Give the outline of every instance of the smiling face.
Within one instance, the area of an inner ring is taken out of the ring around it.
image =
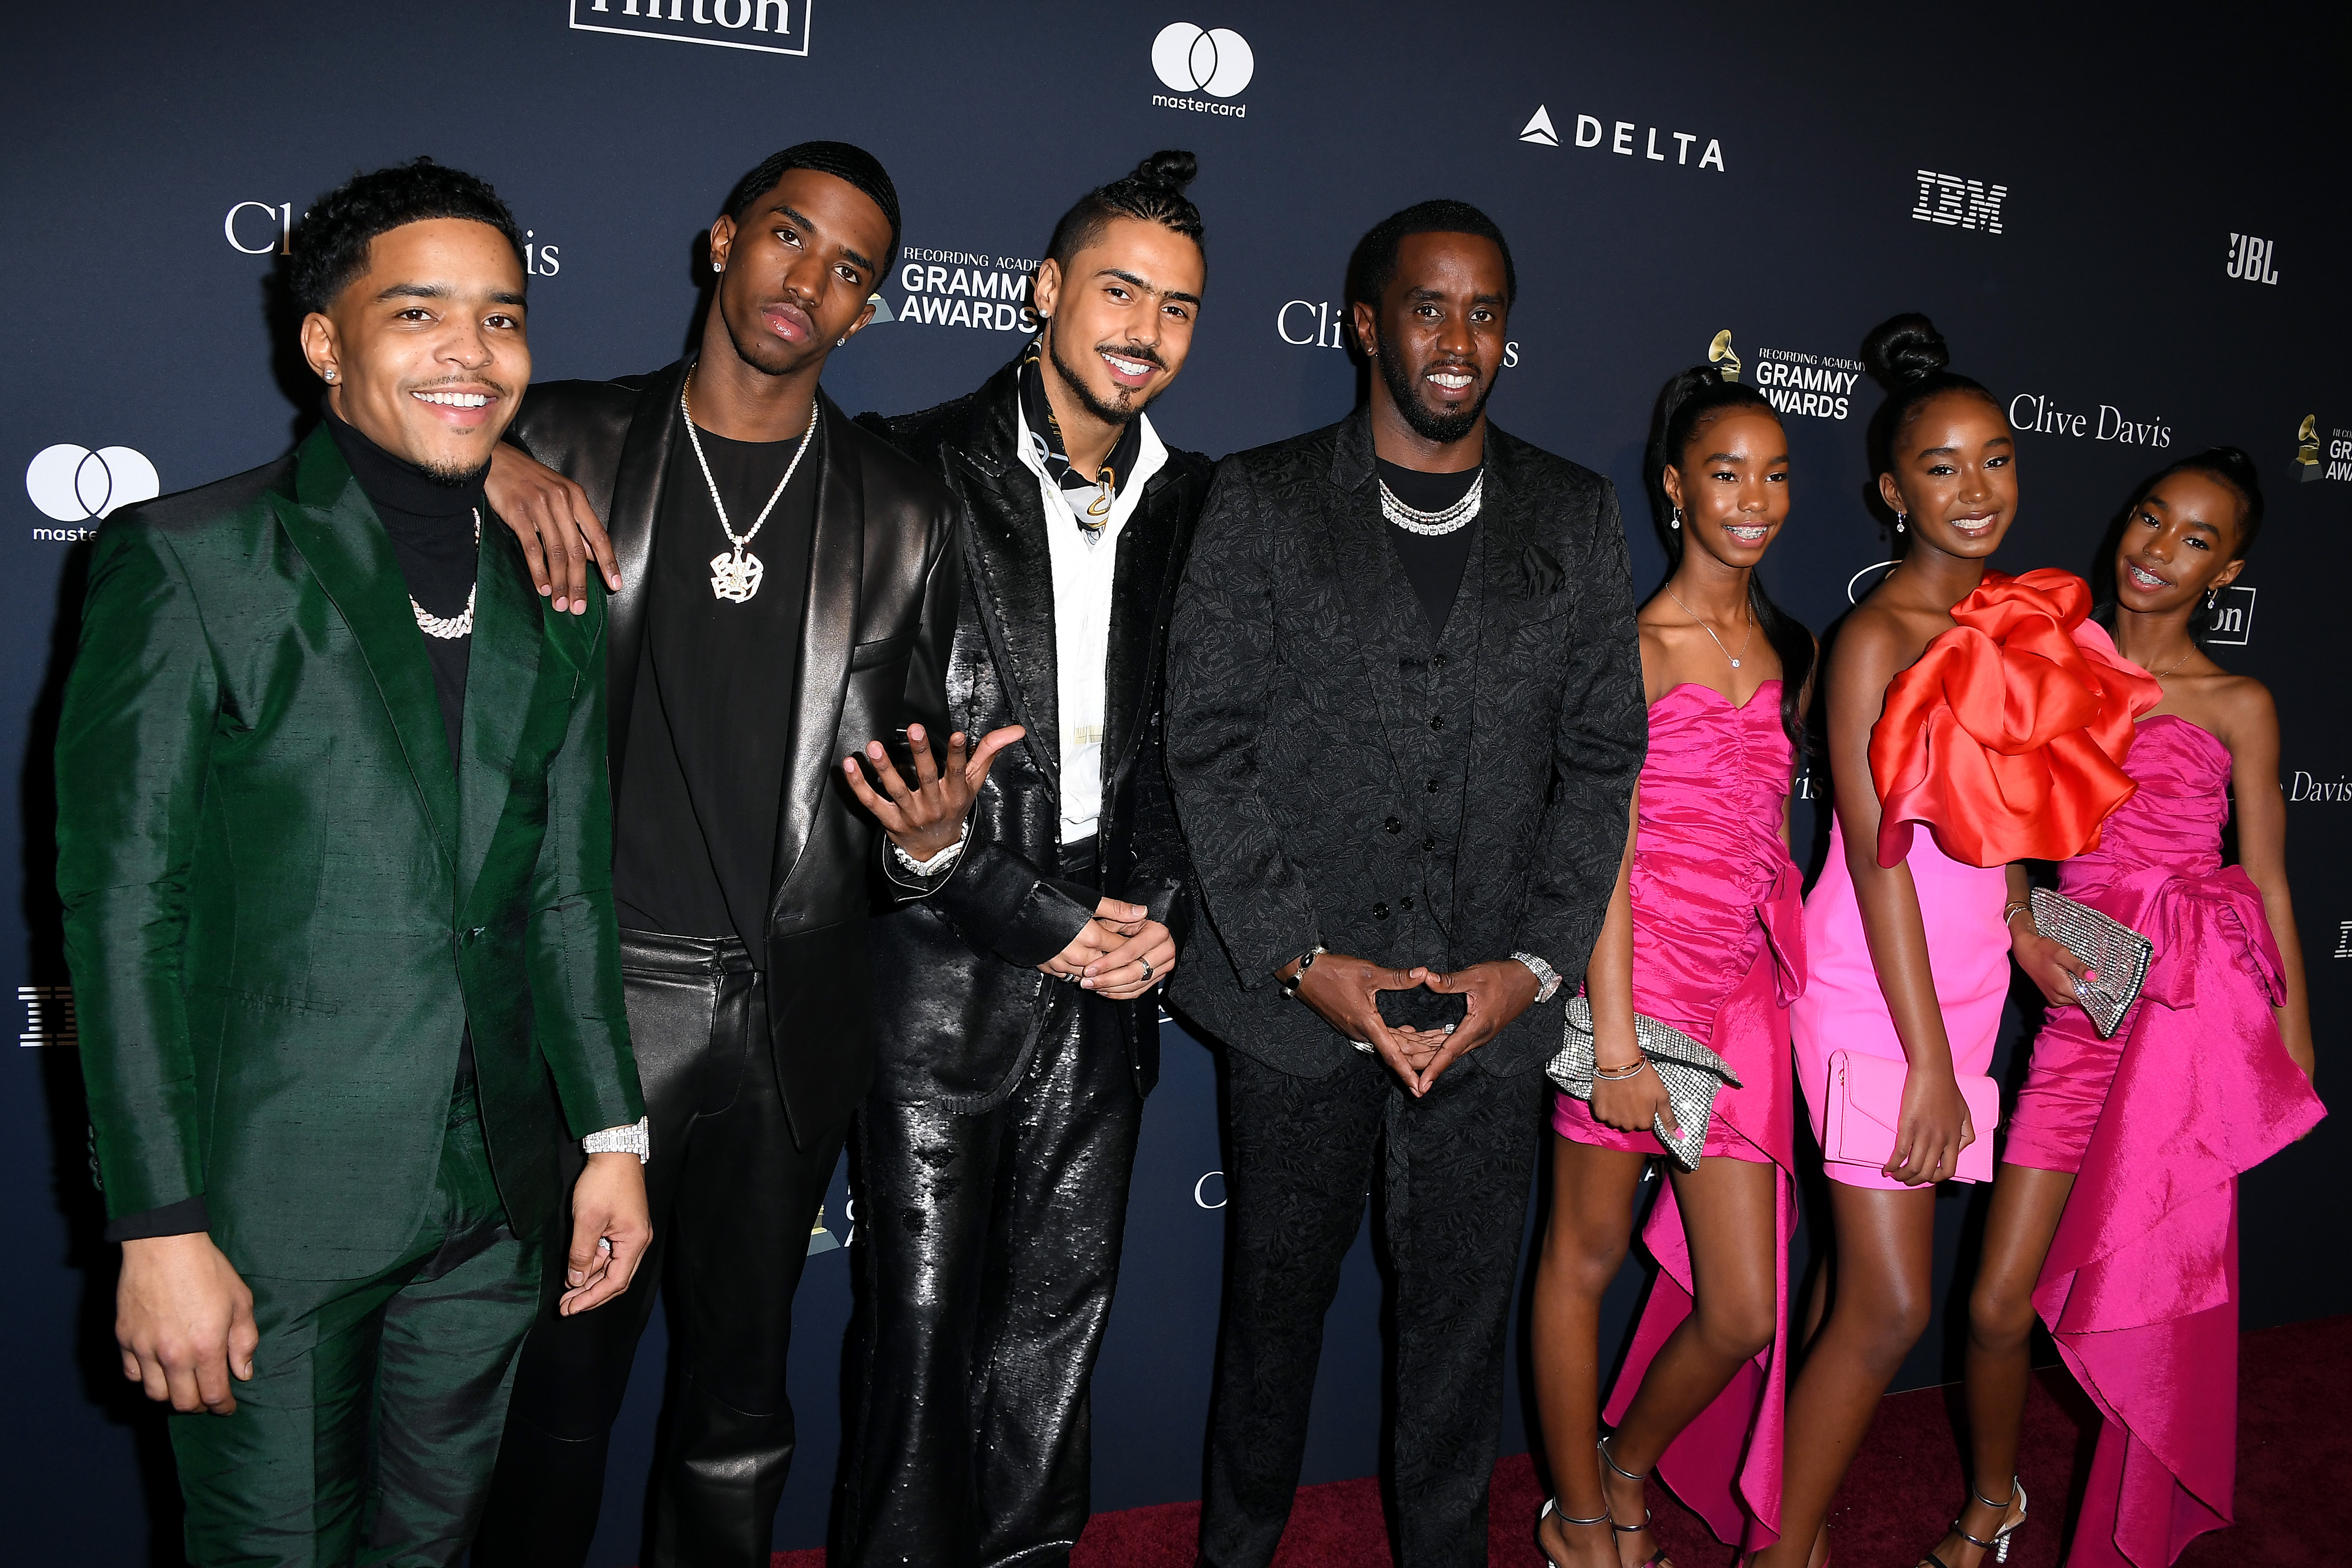
[[[327,310],[306,316],[300,333],[305,358],[329,385],[329,408],[382,448],[445,479],[458,479],[484,469],[530,377],[521,260],[500,230],[471,219],[430,219],[394,227],[369,242],[366,269],[342,289]]]
[[[722,269],[715,305],[736,353],[745,364],[770,376],[786,376],[821,363],[837,341],[863,327],[873,311],[869,301],[892,241],[889,220],[876,202],[845,180],[812,170],[788,170],[774,187],[751,202],[739,221],[722,214],[710,230],[710,256]]]
[[[1759,562],[1785,521],[1790,508],[1788,443],[1781,423],[1763,409],[1735,407],[1697,426],[1677,463],[1665,468],[1661,479],[1670,502],[1682,508],[1685,536],[1690,543],[1732,569],[1752,568]]]
[[[1198,243],[1158,223],[1129,217],[1107,220],[1097,237],[1070,256],[1066,269],[1050,258],[1041,265],[1034,288],[1036,310],[1047,319],[1045,346],[1059,379],[1094,417],[1108,425],[1122,424],[1172,384],[1189,352],[1204,283],[1204,261]]]
[[[1502,364],[1507,333],[1507,275],[1501,248],[1486,236],[1444,232],[1408,235],[1400,243],[1397,265],[1377,308],[1360,301],[1351,308],[1358,337],[1380,369],[1380,382],[1406,424],[1425,440],[1445,445],[1462,440],[1476,428]]]
[[[2177,610],[2236,580],[2245,561],[2237,555],[2246,502],[2233,487],[2210,474],[2192,469],[2172,474],[2152,487],[2126,520],[2115,564],[2117,601],[2123,607],[2140,613]]]
[[[1982,559],[1994,552],[2013,520],[2017,505],[2014,440],[2002,413],[1986,398],[1966,389],[1943,392],[1922,402],[1895,437],[1892,473],[1880,475],[1881,497],[1889,507],[1903,514],[1918,544],[1962,559]]]

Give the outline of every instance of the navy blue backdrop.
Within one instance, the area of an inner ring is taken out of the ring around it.
[[[1076,194],[1162,145],[1197,150],[1212,268],[1192,361],[1154,416],[1170,440],[1220,455],[1338,418],[1358,386],[1336,329],[1342,263],[1356,236],[1391,209],[1439,193],[1481,204],[1513,238],[1522,285],[1496,420],[1613,476],[1626,493],[1637,580],[1646,592],[1663,561],[1638,495],[1638,451],[1655,387],[1727,331],[1742,375],[1786,407],[1796,462],[1796,514],[1767,571],[1780,602],[1820,629],[1891,554],[1865,497],[1862,432],[1875,398],[1853,361],[1864,329],[1898,308],[1927,309],[2021,431],[2024,511],[1997,564],[2093,569],[2094,545],[2139,476],[2180,452],[2231,441],[2260,460],[2273,517],[2259,557],[2221,609],[2221,656],[2279,694],[2293,870],[2323,1054],[2352,1004],[2352,752],[2342,720],[2331,528],[2352,523],[2352,394],[2333,350],[2347,302],[2343,22],[2259,0],[2173,26],[2154,8],[1808,8],[1393,3],[866,5],[833,0],[516,0],[465,5],[128,2],[10,7],[5,63],[6,360],[0,428],[26,484],[0,497],[0,743],[18,760],[20,900],[0,914],[0,963],[15,968],[23,1043],[0,1082],[0,1200],[10,1241],[0,1339],[12,1352],[8,1556],[24,1562],[177,1563],[175,1502],[157,1419],[116,1372],[110,1334],[113,1249],[100,1244],[54,910],[48,738],[89,529],[110,507],[261,464],[311,417],[264,319],[262,281],[310,199],[354,170],[425,152],[490,177],[530,231],[533,342],[541,378],[645,371],[676,357],[698,315],[701,234],[734,178],[772,149],[814,135],[856,140],[885,159],[903,193],[908,251],[881,292],[892,319],[836,356],[827,385],[848,409],[909,410],[968,391],[1023,341],[1027,282],[1052,221]],[[1173,1025],[1137,1170],[1124,1283],[1095,1391],[1097,1507],[1196,1496],[1223,1247],[1214,1057]],[[2245,1183],[2244,1297],[2251,1325],[2347,1310],[2344,1129],[2332,1122]],[[795,1317],[803,1449],[776,1530],[780,1547],[821,1540],[835,1452],[836,1364],[856,1219],[839,1180]],[[1376,1259],[1360,1240],[1329,1328],[1307,1479],[1373,1472],[1381,1406]],[[641,1354],[594,1563],[631,1563],[664,1343],[656,1331]],[[1906,1385],[1954,1375],[1952,1338],[1939,1321],[1905,1370]],[[1948,1288],[1976,1202],[1958,1189],[1943,1203],[1942,1282]],[[1612,1305],[1620,1334],[1643,1282],[1630,1265]],[[1506,1447],[1528,1441],[1516,1372]]]

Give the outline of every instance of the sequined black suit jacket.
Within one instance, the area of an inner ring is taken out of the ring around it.
[[[1195,940],[1171,984],[1174,1002],[1232,1046],[1285,1071],[1319,1077],[1347,1060],[1353,1048],[1304,1003],[1283,998],[1271,973],[1312,945],[1397,966],[1465,964],[1526,951],[1547,958],[1568,982],[1551,1002],[1531,1009],[1472,1058],[1498,1075],[1535,1070],[1559,1049],[1561,1002],[1581,977],[1622,856],[1630,794],[1646,749],[1646,717],[1625,541],[1612,486],[1602,476],[1488,426],[1476,574],[1478,643],[1456,835],[1449,842],[1399,827],[1424,821],[1433,781],[1408,775],[1407,755],[1425,748],[1401,694],[1400,658],[1430,645],[1384,533],[1368,414],[1362,409],[1338,424],[1222,461],[1178,598],[1170,652],[1167,748],[1175,800],[1213,941]],[[1430,856],[1451,856],[1450,931],[1395,916],[1427,885]]]
[[[1054,591],[1047,527],[1073,527],[1066,516],[1048,519],[1037,481],[1016,450],[1017,360],[969,396],[916,414],[863,422],[942,478],[962,506],[963,590],[946,678],[953,722],[975,739],[1003,725],[1024,725],[1027,737],[998,756],[978,803],[965,856],[927,899],[877,921],[872,942],[877,985],[878,1093],[894,1100],[975,1112],[995,1106],[1017,1082],[1059,983],[1035,967],[1066,947],[1106,894],[1147,905],[1183,945],[1190,916],[1185,859],[1165,780],[1160,730],[1167,632],[1180,574],[1209,485],[1210,460],[1172,446],[1119,532],[1107,663],[1098,885],[1080,885],[1059,875],[1060,768]],[[1118,1009],[1139,1090],[1148,1093],[1158,1077],[1157,997],[1148,997]]]

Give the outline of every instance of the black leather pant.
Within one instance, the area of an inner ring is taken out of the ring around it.
[[[856,1117],[857,1384],[838,1553],[828,1560],[853,1568],[911,1563],[929,1568],[1064,1564],[1088,1516],[1090,1482],[1089,1386],[1115,1287],[1141,1107],[1118,1021],[1108,1004],[1073,988],[1060,998],[1017,1087],[997,1108],[970,1114],[870,1097]]]
[[[1376,1176],[1384,1182],[1386,1241],[1395,1277],[1393,1475],[1402,1568],[1484,1568],[1488,1557],[1487,1492],[1498,1445],[1505,1338],[1549,1082],[1538,1071],[1502,1079],[1459,1061],[1417,1102],[1376,1058],[1357,1057],[1321,1080],[1291,1076],[1230,1049],[1229,1284],[1215,1374],[1199,1558],[1204,1568],[1263,1568],[1274,1558],[1298,1483],[1326,1316]]]
[[[627,1011],[652,1134],[647,1182],[656,1240],[627,1293],[577,1317],[555,1316],[551,1291],[522,1353],[486,1519],[472,1558],[476,1568],[581,1568],[596,1527],[611,1428],[623,1402],[639,1339],[659,1289],[668,1292],[673,1345],[646,1563],[652,1568],[769,1568],[772,1524],[794,1446],[785,1371],[793,1297],[819,1207],[846,1129],[818,1129],[806,1147],[795,1146],[773,1068],[763,982],[740,942],[622,931],[621,950]],[[569,1218],[549,1251],[551,1270],[561,1276]]]

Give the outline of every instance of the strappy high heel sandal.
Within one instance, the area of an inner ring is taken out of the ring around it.
[[[1536,1542],[1539,1553],[1543,1556],[1548,1568],[1561,1568],[1551,1557],[1542,1540],[1541,1520],[1556,1513],[1556,1500],[1547,1499],[1539,1513]],[[1563,1525],[1590,1526],[1610,1524],[1613,1527],[1612,1516],[1605,1511],[1602,1515],[1580,1520],[1559,1512],[1559,1517]]]
[[[2000,1511],[2003,1521],[1990,1540],[1976,1537],[1966,1531],[1958,1517],[1952,1522],[1949,1530],[1965,1541],[1990,1552],[1995,1564],[2005,1563],[2011,1539],[2027,1520],[2027,1496],[2020,1481],[2013,1477],[2011,1500],[2019,1511],[2014,1521],[2007,1518],[2010,1502],[1998,1502],[1974,1491],[1972,1479],[1970,1484],[1971,1496],[1977,1502]],[[1950,1568],[1932,1551],[1921,1562],[1935,1568]]]
[[[1602,1463],[1618,1477],[1645,1484],[1649,1478],[1647,1473],[1637,1475],[1623,1469],[1615,1462],[1609,1448],[1609,1438],[1604,1437],[1598,1440],[1597,1446]],[[1663,1545],[1655,1549],[1634,1568],[1673,1568]],[[1612,1528],[1617,1533],[1633,1533],[1651,1528],[1654,1517],[1645,1505],[1643,1521],[1631,1525],[1616,1523],[1612,1518]]]

